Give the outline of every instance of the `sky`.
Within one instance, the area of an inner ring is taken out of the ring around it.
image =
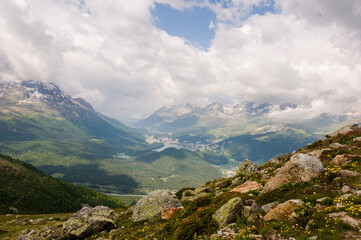
[[[357,0],[160,0],[105,1],[93,0],[13,0],[0,2],[0,82],[28,80],[37,80],[56,83],[65,93],[75,97],[82,97],[93,105],[95,109],[108,116],[127,122],[143,118],[164,105],[178,105],[187,103],[203,106],[216,101],[231,105],[243,101],[265,102],[276,104],[287,102],[298,104],[299,108],[273,114],[274,117],[289,118],[310,118],[322,113],[341,114],[361,113],[361,1]]]

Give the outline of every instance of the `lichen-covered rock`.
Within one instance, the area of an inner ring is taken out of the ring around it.
[[[216,220],[220,226],[225,226],[235,221],[237,217],[238,216],[239,216],[243,208],[242,201],[240,197],[236,197],[230,200],[219,209],[217,210],[213,216],[214,220]]]
[[[264,221],[268,221],[275,220],[280,221],[289,218],[289,217],[294,211],[297,206],[302,204],[302,201],[300,200],[289,200],[285,202],[276,206],[271,210],[264,216]]]
[[[171,207],[176,207],[174,208],[183,207],[182,205],[175,195],[170,192],[166,190],[160,190],[151,193],[138,201],[133,210],[133,214],[131,218],[133,221],[152,220],[160,217],[162,212],[167,209]]]
[[[245,193],[252,190],[258,190],[262,185],[259,183],[255,181],[249,181],[249,180],[247,181],[240,186],[237,187],[231,190],[230,192],[234,192]]]
[[[271,202],[273,203],[266,204],[261,207],[262,210],[267,213],[272,210],[275,206],[279,204],[279,202],[275,201],[277,202]]]
[[[206,193],[210,193],[213,189],[209,187],[198,187],[200,188],[196,188],[193,192],[194,196],[195,195],[205,192]]]
[[[280,187],[283,184],[303,182],[307,182],[321,174],[324,170],[324,167],[321,161],[314,157],[304,154],[299,153],[292,156],[290,160],[281,168],[276,172],[275,176],[270,179],[263,188],[262,193],[265,193]]]
[[[259,171],[258,170],[258,166],[254,163],[251,161],[247,159],[244,159],[240,167],[237,169],[236,174],[245,174],[245,175]]]
[[[115,216],[113,210],[107,207],[103,206],[98,206],[94,208],[88,207],[84,207],[80,210],[71,216],[63,225],[63,230],[66,235],[75,236],[79,238],[84,238],[94,233],[102,231],[108,229],[113,228],[115,224]]]

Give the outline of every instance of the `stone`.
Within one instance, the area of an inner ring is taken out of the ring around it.
[[[341,190],[342,193],[345,193],[352,192],[352,190],[349,186],[345,185],[344,185]]]
[[[239,216],[240,215],[243,208],[242,201],[240,197],[235,197],[230,200],[219,209],[217,210],[213,216],[213,219],[217,221],[220,226],[225,226],[235,221],[238,215]]]
[[[311,180],[319,175],[324,171],[324,167],[321,161],[314,157],[302,153],[298,153],[293,155],[289,161],[275,174],[275,176],[268,180],[266,184],[263,189],[262,194],[273,190],[280,187],[283,184],[303,182],[307,182]]]
[[[247,175],[248,174],[253,173],[258,171],[258,166],[254,163],[251,161],[247,159],[244,159],[242,163],[238,169],[237,168],[236,175],[241,174]]]
[[[224,192],[220,190],[216,190],[215,192],[215,196],[219,196],[223,194]]]
[[[317,236],[313,236],[307,239],[311,240],[317,240],[319,238]]]
[[[272,210],[275,206],[279,204],[279,202],[275,201],[277,202],[271,202],[273,203],[266,204],[261,207],[262,210],[267,213]]]
[[[262,235],[251,234],[247,236],[250,238],[256,240],[262,240],[263,239]]]
[[[344,147],[342,144],[335,142],[336,143],[332,143],[331,146],[330,144],[331,148],[336,149]]]
[[[244,216],[247,217],[251,216],[252,212],[252,208],[249,206],[244,206]]]
[[[355,197],[355,195],[351,193],[349,194],[345,194],[341,196],[340,197],[340,198],[345,199],[347,199]]]
[[[242,179],[241,177],[238,177],[232,180],[232,185],[237,185],[241,184],[243,180]]]
[[[353,142],[358,143],[356,142],[361,142],[361,137],[357,137],[353,139]]]
[[[194,196],[195,195],[202,193],[208,193],[212,192],[213,189],[209,187],[198,187],[200,188],[196,188],[193,192]]]
[[[331,198],[327,197],[322,197],[324,198],[320,198],[315,201],[322,204],[322,202],[332,200]]]
[[[172,218],[176,213],[184,209],[183,207],[172,207],[165,209],[161,214],[161,219],[168,220]]]
[[[354,176],[359,176],[360,174],[360,173],[348,170],[346,170],[342,169],[341,171],[340,169],[340,175],[341,177]]]
[[[114,211],[108,207],[102,206],[98,206],[94,208],[88,207],[84,207],[80,210],[71,216],[63,225],[63,231],[67,234],[65,235],[75,236],[79,238],[85,238],[95,233],[100,232],[104,230],[113,228],[115,225],[115,218]]]
[[[152,192],[146,196],[139,200],[133,209],[133,213],[131,219],[134,221],[150,220],[154,220],[159,217],[160,217],[162,212],[167,209],[171,207],[180,208],[178,207],[183,207],[182,205],[175,195],[170,192],[166,190],[160,190]]]
[[[361,224],[361,220],[360,219],[349,216],[346,212],[336,212],[338,213],[334,213],[328,214],[328,217],[333,218],[337,218],[335,219],[346,224],[354,228],[358,228],[360,225]]]
[[[252,212],[257,212],[261,211],[261,207],[255,202],[251,205]]]
[[[358,129],[358,124],[351,124],[353,125],[348,125],[335,132],[329,135],[332,137],[335,137],[345,135],[350,133],[353,132],[353,131]]]
[[[338,155],[336,156],[332,159],[330,163],[334,165],[338,165],[340,166],[346,163],[348,159],[349,158],[345,155]]]
[[[237,187],[231,190],[230,192],[235,192],[244,193],[254,190],[258,190],[262,185],[259,183],[255,181],[250,181],[248,180],[240,186]]]
[[[302,203],[302,201],[297,199],[295,200],[289,200],[281,204],[279,204],[276,206],[263,217],[264,221],[270,221],[275,220],[279,221],[283,220],[288,219],[291,214],[293,213],[297,206],[301,205]]]

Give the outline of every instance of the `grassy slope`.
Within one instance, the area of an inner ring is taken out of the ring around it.
[[[79,210],[83,202],[91,205],[107,205],[111,207],[120,206],[120,203],[107,196],[83,187],[77,187],[68,183],[55,179],[46,175],[31,165],[4,155],[0,155],[0,200],[0,214],[4,214],[11,213],[10,207],[16,208],[19,213],[45,213],[68,212]]]

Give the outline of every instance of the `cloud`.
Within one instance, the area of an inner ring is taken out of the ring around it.
[[[290,102],[306,106],[301,109],[289,110],[288,116],[303,116],[311,117],[324,112],[335,113],[360,112],[361,74],[361,4],[357,1],[338,1],[304,0],[276,1],[274,5],[276,10],[262,15],[252,13],[254,6],[271,5],[271,1],[252,0],[214,1],[134,0],[131,5],[125,1],[99,1],[95,0],[81,1],[37,0],[0,1],[0,81],[31,79],[56,82],[68,95],[83,97],[104,114],[126,121],[145,116],[163,105],[188,103],[204,105],[217,100],[232,104],[245,100],[276,103]],[[203,50],[193,46],[184,39],[170,35],[155,26],[151,13],[155,2],[167,4],[182,11],[197,6],[208,7],[217,14],[217,22],[213,22],[215,37],[209,50]]]

